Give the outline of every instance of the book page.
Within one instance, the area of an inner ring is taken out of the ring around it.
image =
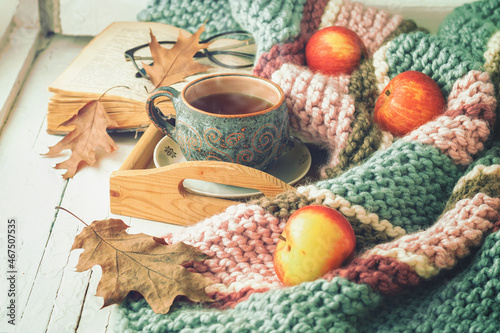
[[[136,128],[141,128],[150,123],[144,108],[148,97],[154,88],[150,81],[141,77],[136,77],[137,70],[131,61],[126,61],[124,55],[125,51],[140,45],[147,44],[150,40],[150,29],[159,41],[165,40],[176,41],[180,31],[188,37],[188,32],[175,27],[160,23],[150,22],[116,22],[111,24],[85,47],[70,65],[48,88],[53,94],[49,102],[47,120],[47,129],[49,133],[64,132],[69,129],[58,126],[63,122],[76,114],[81,106],[88,102],[102,97],[101,101],[114,108],[113,117],[117,117],[118,112],[135,113],[141,115],[127,122],[120,123],[119,127]],[[238,72],[251,73],[252,67],[238,70],[221,67],[216,67],[207,57],[196,60],[201,63],[214,66],[206,72],[186,77],[184,81],[172,85],[172,87],[180,91],[191,81],[206,75],[225,72]],[[170,100],[165,98],[155,104],[165,115],[169,114],[175,117],[175,110]],[[222,41],[222,47],[228,41]],[[151,62],[145,59],[145,63]],[[102,96],[110,88],[109,92]]]
[[[110,88],[116,87],[107,94],[119,96],[145,102],[149,92],[154,89],[149,80],[134,77],[137,71],[132,62],[125,60],[124,53],[128,49],[150,42],[149,30],[151,30],[158,40],[176,40],[181,29],[160,23],[148,22],[115,22],[109,26],[89,43],[67,69],[49,87],[49,91],[59,93],[63,91],[70,92],[95,93],[100,95]],[[117,87],[126,85],[129,89]],[[190,35],[187,31],[183,33]]]
[[[110,96],[118,96],[131,99],[145,103],[149,94],[154,88],[149,80],[135,77],[137,70],[131,61],[125,61],[124,52],[129,49],[150,42],[149,29],[154,33],[158,41],[165,40],[176,41],[180,31],[188,37],[190,33],[175,27],[164,24],[152,22],[115,22],[109,26],[86,46],[79,55],[57,80],[49,86],[49,91],[70,96],[84,96],[89,93],[101,95],[109,88],[116,87],[105,95]],[[206,72],[193,75],[188,77],[183,81],[172,85],[172,87],[180,91],[188,82],[208,74],[230,72],[251,73],[252,68],[240,69],[234,69],[219,67],[212,67]],[[197,60],[201,63],[214,66],[207,58]],[[118,87],[126,85],[129,89]]]

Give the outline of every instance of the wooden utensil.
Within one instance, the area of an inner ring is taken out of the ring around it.
[[[163,135],[155,126],[150,125],[119,170],[112,173],[110,179],[110,202],[111,212],[115,214],[130,216],[181,225],[191,225],[220,212],[237,202],[229,200],[203,196],[191,193],[183,186],[183,179],[193,179],[255,189],[260,191],[266,196],[273,196],[295,188],[280,180],[262,171],[234,163],[207,161],[190,161],[158,168],[151,168],[154,148]]]

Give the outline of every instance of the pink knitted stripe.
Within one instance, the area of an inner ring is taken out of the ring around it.
[[[329,0],[308,0],[304,6],[303,17],[301,23],[301,34],[307,41],[313,33],[317,31],[319,26],[321,22],[321,18],[324,12],[326,6]]]
[[[307,68],[286,64],[272,75],[272,80],[281,86],[285,94],[290,117],[290,124],[294,131],[300,134],[305,140],[325,145],[330,148],[335,158],[347,144],[348,138],[352,131],[351,125],[354,120],[354,114],[355,108],[353,99],[348,93],[348,86],[350,79],[349,75],[331,76],[313,72]]]
[[[434,120],[429,122],[406,135],[402,140],[411,141],[416,141],[437,147],[444,154],[450,157],[454,163],[461,165],[469,165],[473,160],[473,155],[482,151],[484,147],[483,143],[487,140],[490,130],[487,122],[481,119],[473,119],[465,115],[460,115],[454,118],[443,115]]]
[[[427,144],[434,145],[460,165],[467,165],[471,163],[474,155],[482,151],[484,143],[489,135],[495,120],[496,101],[494,88],[488,73],[472,70],[463,77],[456,81],[448,97],[447,109],[443,115],[413,131],[403,138],[406,140],[415,140]]]
[[[273,255],[278,239],[286,222],[275,217],[257,205],[248,206],[244,204],[239,204],[228,208],[225,212],[214,216],[178,232],[167,235],[165,239],[167,243],[183,242],[196,247],[212,257],[202,262],[196,262],[189,264],[187,268],[209,277],[216,283],[223,283],[228,290],[238,291],[243,288],[260,289],[266,289],[279,287],[280,283],[274,271],[273,262]]]
[[[281,45],[277,44],[273,46],[269,52],[261,55],[254,67],[252,74],[269,79],[274,72],[284,64],[287,63],[293,64],[301,66],[305,66],[305,56],[304,54],[305,42],[300,35],[294,42]]]
[[[310,36],[318,29],[324,9],[328,0],[307,0],[304,6],[303,17],[301,23],[301,34],[292,42],[274,45],[269,52],[261,55],[254,66],[253,74],[266,78],[270,78],[273,72],[280,68],[283,64],[288,63],[304,66],[305,64],[305,57],[304,52],[306,43]]]
[[[480,244],[487,233],[493,229],[494,225],[500,217],[500,198],[492,198],[483,193],[478,193],[471,199],[463,199],[458,202],[455,207],[447,212],[431,227],[424,231],[409,235],[404,236],[392,242],[379,245],[374,248],[387,250],[394,249],[401,249],[411,253],[422,255],[428,258],[429,262],[433,264],[440,269],[447,268],[451,268],[456,264],[457,260],[466,256],[470,253],[471,248]]]
[[[465,114],[471,117],[483,119],[492,127],[495,121],[495,111],[497,103],[495,96],[494,86],[491,82],[489,73],[473,70],[455,82],[448,98],[448,105],[445,114],[451,117],[455,117],[458,115]]]
[[[400,292],[410,286],[416,286],[421,282],[421,278],[411,270],[410,266],[397,260],[398,259],[377,255],[373,255],[367,258],[357,258],[344,267],[331,271],[322,277],[326,279],[330,280],[336,276],[342,277],[359,284],[367,284],[375,290],[379,291],[384,294],[394,294]]]
[[[212,307],[220,309],[224,309],[233,308],[239,303],[248,299],[252,294],[257,293],[263,293],[269,291],[268,287],[267,289],[254,289],[250,287],[246,287],[241,290],[236,292],[224,293],[219,292],[213,293],[207,293],[208,296],[212,298],[215,302],[208,304]]]
[[[498,219],[495,224],[493,228],[493,232],[497,232],[500,231],[500,219]]]
[[[333,25],[337,25],[346,27],[354,31],[363,41],[370,58],[377,49],[378,49],[391,33],[393,33],[403,20],[403,17],[399,15],[393,15],[386,11],[377,9],[372,7],[368,7],[360,3],[352,2],[348,0],[344,0],[344,4],[341,9],[337,18]]]

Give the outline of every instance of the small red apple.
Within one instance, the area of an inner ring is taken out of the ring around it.
[[[440,88],[432,78],[422,72],[416,71],[407,71],[399,74],[390,81],[378,98],[374,111],[374,121],[384,130],[388,131],[396,136],[403,136],[412,130],[419,127],[441,114],[444,110],[446,105],[446,101]]]
[[[311,70],[320,72],[327,75],[344,74],[349,74],[359,66],[362,58],[367,56],[367,52],[363,42],[359,36],[350,29],[340,26],[331,26],[322,29],[313,34],[306,45],[305,54],[307,65]]]
[[[345,217],[335,209],[319,205],[311,205],[300,208],[290,216],[280,237],[273,258],[274,267],[278,277],[284,285],[290,286],[317,279],[331,270],[339,267],[354,251],[356,242],[353,228]]]

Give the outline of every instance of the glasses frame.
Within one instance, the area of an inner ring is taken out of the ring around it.
[[[194,54],[193,58],[201,58],[206,57],[213,63],[221,67],[233,69],[239,69],[252,67],[255,54],[233,51],[227,49],[221,48],[209,51],[206,47]],[[146,43],[125,51],[124,55],[126,61],[131,61],[138,71],[135,77],[143,77],[149,80],[149,78],[144,69],[139,67],[135,60],[141,60],[141,58],[135,58],[134,53],[142,48],[149,47],[149,43]],[[251,42],[247,41],[242,42],[242,44],[236,44],[239,46],[251,45],[255,43],[253,37],[249,32],[241,30],[236,30],[217,34],[199,42],[200,44],[209,43],[218,38],[230,35],[239,34],[244,34],[251,37]],[[247,65],[231,65],[225,64],[216,59],[215,55],[219,55],[217,54],[232,55],[238,57],[247,58],[253,61]],[[173,45],[178,41],[159,41],[158,44],[166,44]],[[236,47],[233,45],[227,47],[230,48]]]

